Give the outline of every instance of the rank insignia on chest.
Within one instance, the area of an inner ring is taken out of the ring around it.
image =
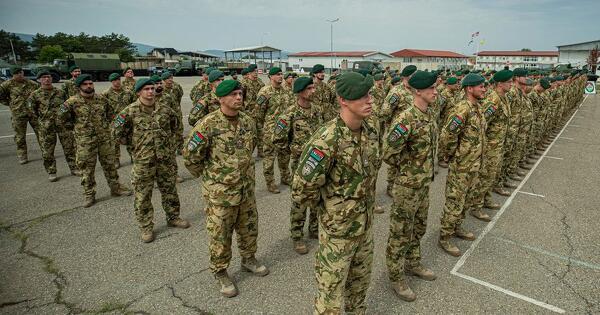
[[[404,124],[400,123],[398,125],[397,123],[389,136],[389,141],[391,142],[395,142],[402,136],[404,136],[408,134],[408,129]]]
[[[288,123],[283,119],[278,119],[277,124],[276,133],[279,133],[286,129],[288,127]]]
[[[464,121],[462,117],[457,115],[455,115],[452,119],[449,125],[449,130],[452,131],[456,129],[462,125]]]
[[[316,168],[318,164],[322,161],[325,156],[323,152],[316,148],[314,148],[309,151],[309,153],[302,170],[302,174],[303,176],[307,176],[311,174]]]
[[[392,94],[392,95],[389,99],[389,103],[392,105],[396,105],[398,103],[399,99],[399,98],[396,94]]]
[[[115,128],[122,126],[125,122],[126,116],[123,114],[119,114],[115,119],[113,124]]]
[[[486,110],[484,114],[485,117],[487,118],[493,115],[497,109],[495,106],[491,105],[486,109]]]
[[[187,145],[189,151],[193,151],[199,146],[197,145],[203,144],[206,140],[205,138],[200,132],[196,131],[191,138],[188,143],[188,147]]]

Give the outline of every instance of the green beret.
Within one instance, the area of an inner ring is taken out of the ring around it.
[[[282,72],[281,68],[277,67],[272,67],[271,69],[270,67],[269,73],[268,71],[269,76],[276,75]]]
[[[143,87],[148,85],[152,85],[155,83],[149,78],[144,78],[136,81],[134,88],[134,90],[136,93],[140,91]]]
[[[554,78],[556,78],[556,81],[562,81],[566,79],[562,76],[558,76]]]
[[[173,77],[173,73],[172,73],[169,71],[165,71],[161,76],[161,80],[165,80],[171,77]]]
[[[446,80],[446,84],[449,85],[453,85],[457,83],[458,83],[458,79],[455,77],[450,77]]]
[[[325,68],[324,69],[324,65],[320,64],[315,64],[317,65],[314,65],[311,71],[311,73],[315,74],[318,73],[323,72]]]
[[[462,71],[456,71],[453,73],[457,76],[462,76],[463,72],[462,74]]]
[[[496,83],[496,82],[493,77],[491,77],[488,82],[489,84],[493,84]]]
[[[358,69],[356,72],[366,77],[368,74],[369,76],[369,71],[365,69]]]
[[[157,75],[152,75],[149,79],[154,83],[158,83],[158,82],[162,81],[161,77]]]
[[[369,91],[374,84],[373,77],[369,75],[365,76],[355,72],[349,72],[343,74],[337,79],[336,88],[336,93],[341,97],[347,100],[356,100],[361,98],[365,96]]]
[[[401,81],[401,77],[396,75],[396,76],[393,77],[391,81],[393,85],[394,84],[397,83]]]
[[[244,68],[243,70],[242,68],[241,75],[245,75],[251,72],[248,68]]]
[[[257,65],[256,64],[252,64],[248,66],[248,68],[250,71],[251,72],[252,72],[257,69]]]
[[[374,75],[374,80],[377,81],[383,80],[383,74],[379,73],[378,73]]]
[[[466,75],[463,79],[461,83],[462,87],[469,86],[477,86],[484,83],[486,79],[482,76],[478,74],[471,73]]]
[[[11,69],[11,73],[14,74],[18,73],[23,72],[23,69],[21,67],[15,66],[17,67],[12,67]]]
[[[88,80],[92,81],[92,76],[89,74],[81,74],[76,78],[74,83],[75,85],[75,86],[79,87],[84,81],[88,81]]]
[[[36,76],[37,78],[38,79],[43,76],[46,75],[51,75],[51,74],[48,70],[44,69],[40,71],[39,71]]]
[[[466,75],[470,73],[470,71],[471,70],[467,69],[465,70],[464,71],[465,76]]]
[[[301,77],[294,81],[293,88],[293,92],[296,93],[302,92],[304,90],[311,84],[313,84],[313,82],[312,78],[308,77]]]
[[[210,72],[208,79],[209,83],[211,83],[221,78],[225,78],[223,77],[225,76],[223,72],[219,70],[214,70]]]
[[[528,75],[528,70],[524,68],[515,68],[513,72],[514,77],[524,77]]]
[[[118,73],[111,73],[108,78],[109,81],[111,82],[116,80],[120,78],[122,76]]]
[[[72,72],[77,69],[79,69],[81,68],[75,65],[74,65],[69,68],[69,72]]]
[[[288,72],[284,75],[284,79],[288,79],[290,77],[294,77],[294,74],[296,74],[292,72]]]
[[[410,86],[414,88],[419,90],[426,89],[434,85],[437,79],[437,75],[433,73],[425,71],[416,71],[411,77],[408,82]]]
[[[210,72],[214,70],[212,67],[207,67],[209,68],[205,68],[203,72],[203,74],[207,75],[207,77],[210,73]]]
[[[550,80],[549,82],[548,78],[545,77],[541,79],[540,80],[539,82],[541,86],[545,89],[546,89],[550,88],[551,84],[550,86]]]
[[[411,75],[417,71],[417,67],[413,65],[408,65],[402,70],[401,75],[403,77],[407,77]]]
[[[132,70],[133,72],[132,68],[128,67],[124,69],[122,73],[124,76],[125,74],[128,70]]]
[[[509,70],[501,70],[494,75],[493,78],[495,82],[505,82],[513,78],[513,71]]]
[[[525,85],[530,86],[531,86],[535,83],[534,82],[531,78],[527,78],[525,81]]]
[[[215,93],[217,97],[223,97],[228,95],[235,90],[239,90],[243,87],[241,87],[241,83],[236,80],[225,80],[219,84],[216,89]]]

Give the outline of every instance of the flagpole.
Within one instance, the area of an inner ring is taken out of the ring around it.
[[[475,62],[474,68],[476,69],[477,67],[477,59],[480,47],[480,43],[478,40],[477,44],[476,51],[475,57],[476,55]]]

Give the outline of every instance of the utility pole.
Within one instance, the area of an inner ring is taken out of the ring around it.
[[[335,61],[335,56],[333,46],[333,25],[334,23],[339,21],[340,19],[338,18],[337,18],[330,20],[325,20],[330,23],[330,52],[331,54],[330,59],[331,57],[330,74],[333,70]]]
[[[13,47],[12,38],[11,40],[9,36],[9,41],[10,43],[13,56],[13,59],[16,66],[17,62],[16,55],[15,53],[14,46]]]

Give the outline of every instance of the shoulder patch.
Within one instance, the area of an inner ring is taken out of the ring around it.
[[[485,118],[489,118],[491,116],[496,112],[497,108],[497,107],[492,104],[492,105],[489,106],[484,113]]]
[[[312,148],[309,152],[308,157],[307,157],[302,169],[302,174],[303,176],[307,176],[311,174],[325,157],[325,154],[320,150],[316,148]]]
[[[458,115],[454,115],[456,116],[453,116],[451,121],[448,127],[450,131],[453,131],[459,127],[464,123],[464,121],[462,117]]]
[[[265,95],[260,95],[257,100],[257,104],[259,105],[263,105],[266,101],[267,99]]]
[[[206,138],[198,131],[196,131],[191,138],[188,143],[187,147],[189,151],[195,151],[198,146],[206,142]]]
[[[287,129],[288,125],[287,121],[285,119],[279,118],[277,122],[276,128],[275,132],[278,133],[278,134],[286,129]]]
[[[66,101],[62,103],[59,109],[61,113],[66,113],[68,111],[69,107],[66,102]]]
[[[388,138],[389,142],[396,142],[399,138],[407,135],[408,133],[408,129],[404,124],[400,123],[399,123],[394,126],[394,127]]]
[[[125,119],[126,117],[125,115],[121,113],[122,114],[117,115],[115,119],[114,118],[113,127],[116,128],[117,128],[121,126],[125,123]]]
[[[392,94],[389,99],[388,102],[392,105],[396,105],[398,103],[399,99],[399,98],[396,94]]]
[[[199,112],[204,106],[201,102],[197,102],[195,106],[192,109],[191,114],[195,114]]]

